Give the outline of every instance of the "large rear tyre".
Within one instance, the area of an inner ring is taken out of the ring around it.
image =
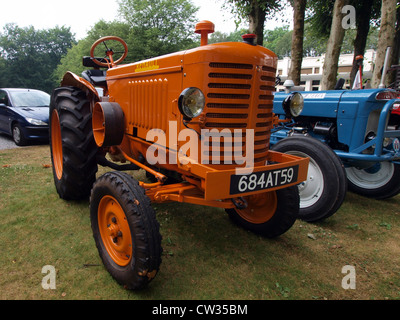
[[[363,196],[380,200],[387,199],[395,196],[400,193],[400,165],[386,161],[376,163],[373,167],[366,169],[360,169],[353,167],[346,168],[346,172],[349,186],[349,190]]]
[[[161,237],[157,220],[149,198],[145,194],[144,189],[139,186],[138,182],[126,173],[112,172],[104,175],[95,182],[90,199],[90,212],[93,235],[101,258],[106,268],[115,280],[126,288],[134,290],[144,288],[158,273],[161,262]]]
[[[270,192],[244,197],[247,203],[247,207],[244,209],[226,209],[226,211],[233,222],[242,227],[255,233],[268,238],[273,238],[279,236],[289,230],[296,221],[299,209],[299,195],[297,187],[295,186]]]
[[[310,159],[308,170],[307,180],[298,185],[300,197],[300,203],[299,218],[308,222],[314,222],[326,219],[336,213],[344,201],[347,190],[347,181],[344,167],[340,159],[331,148],[318,140],[310,137],[296,136],[283,139],[276,144],[271,148],[276,151],[302,157],[309,157]]]
[[[52,96],[50,108],[50,146],[54,180],[57,191],[61,199],[70,200],[78,200],[88,198],[93,184],[96,178],[97,167],[96,156],[98,149],[93,138],[92,125],[92,116],[90,108],[90,102],[85,93],[81,89],[70,87],[62,87],[55,90]]]

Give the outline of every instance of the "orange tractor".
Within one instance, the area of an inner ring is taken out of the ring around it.
[[[223,208],[238,225],[266,237],[276,237],[287,231],[295,222],[299,209],[299,196],[297,184],[307,179],[308,159],[271,151],[269,143],[273,121],[273,96],[277,63],[277,56],[266,48],[255,45],[253,35],[244,35],[244,42],[208,44],[208,34],[214,31],[214,25],[206,20],[196,24],[196,32],[201,34],[201,47],[130,64],[120,65],[127,54],[127,45],[121,38],[105,37],[95,42],[91,49],[90,57],[84,57],[83,63],[88,69],[78,76],[70,72],[66,73],[59,88],[53,91],[50,110],[50,143],[55,185],[59,196],[66,201],[90,197],[90,214],[94,238],[100,255],[106,268],[119,283],[130,289],[138,289],[147,285],[156,275],[160,268],[162,251],[159,225],[151,203],[180,202]],[[301,109],[301,100],[294,95],[285,101],[285,108]],[[129,174],[133,170],[145,170],[147,178],[139,182]],[[109,167],[113,170],[97,178],[98,165]]]

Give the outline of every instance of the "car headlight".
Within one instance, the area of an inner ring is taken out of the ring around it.
[[[31,124],[39,126],[45,126],[49,125],[47,123],[37,119],[31,118],[26,118],[27,121]]]
[[[184,90],[181,94],[179,98],[178,104],[180,112],[184,115],[185,118],[189,120],[198,116],[203,112],[205,105],[205,97],[203,93],[199,88],[191,87]]]
[[[304,105],[304,100],[303,96],[299,93],[298,92],[294,92],[287,96],[283,102],[283,108],[285,112],[287,117],[296,117],[300,115],[303,109]]]

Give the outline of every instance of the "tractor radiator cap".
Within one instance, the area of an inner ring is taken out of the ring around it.
[[[256,42],[255,41],[257,37],[255,34],[245,34],[241,36],[243,37],[242,38],[244,42],[249,44],[252,45],[256,45]]]

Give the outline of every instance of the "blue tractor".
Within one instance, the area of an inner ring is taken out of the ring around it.
[[[271,139],[272,150],[310,157],[308,180],[299,186],[303,219],[310,222],[324,219],[335,213],[342,203],[347,189],[364,196],[376,199],[386,199],[396,196],[400,191],[400,113],[400,101],[398,93],[394,90],[382,88],[380,89],[340,90],[301,92],[304,102],[304,106],[301,114],[290,114],[290,109],[284,108],[286,99],[296,93],[288,92],[275,92],[273,111],[276,116],[275,124]],[[321,148],[321,144],[327,146],[329,150]],[[341,165],[345,170],[339,169]],[[337,158],[341,160],[339,164]]]

